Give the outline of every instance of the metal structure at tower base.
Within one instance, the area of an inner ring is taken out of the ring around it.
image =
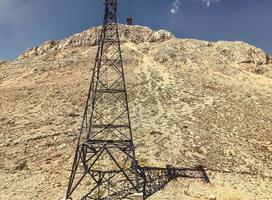
[[[117,0],[105,0],[105,11],[103,24],[101,32],[90,86],[82,124],[77,140],[77,144],[73,163],[66,195],[66,199],[97,200],[109,200],[132,199],[132,195],[136,192],[143,192],[143,198],[146,199],[164,186],[170,181],[179,177],[198,178],[208,181],[206,173],[202,167],[177,169],[169,166],[164,168],[140,167],[136,159],[131,127],[126,86],[121,51],[117,20]]]

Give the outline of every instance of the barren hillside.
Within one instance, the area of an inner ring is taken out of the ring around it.
[[[166,31],[153,31],[146,27],[136,26],[130,27],[121,25],[120,29],[125,70],[129,96],[137,157],[142,165],[161,166],[168,164],[180,167],[202,164],[207,170],[212,182],[208,185],[196,180],[180,180],[172,182],[163,190],[155,194],[151,199],[161,200],[198,199],[247,199],[272,200],[272,59],[260,49],[242,42],[210,42],[191,39],[178,39]],[[100,28],[96,27],[59,41],[49,41],[38,47],[29,49],[16,60],[7,62],[0,61],[0,199],[24,200],[37,199],[49,200],[60,199],[64,196],[74,152],[76,136],[80,127],[97,46],[97,40]]]

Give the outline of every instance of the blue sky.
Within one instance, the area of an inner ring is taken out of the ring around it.
[[[213,41],[220,40],[241,40],[247,42],[263,49],[272,55],[272,0],[131,0],[132,4],[131,13],[136,24],[148,26],[154,29],[166,29],[170,31],[180,38],[194,38]],[[45,41],[50,40],[63,38],[75,33],[80,32],[94,26],[100,25],[102,21],[103,11],[102,0],[0,0],[0,59],[13,59],[29,47],[38,46]],[[129,14],[129,0],[119,0],[119,22],[124,23],[126,18]]]

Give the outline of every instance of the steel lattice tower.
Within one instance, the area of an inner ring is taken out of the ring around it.
[[[77,145],[68,187],[66,195],[66,199],[128,199],[132,193],[138,190],[139,186],[137,171],[137,163],[135,157],[135,152],[132,135],[128,104],[128,100],[123,67],[117,21],[117,0],[105,0],[105,11],[103,24],[99,41],[98,48],[89,91],[82,126],[78,138]]]

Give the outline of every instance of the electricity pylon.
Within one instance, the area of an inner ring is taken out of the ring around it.
[[[66,195],[66,199],[129,199],[129,195],[139,190],[138,171],[137,162],[135,158],[135,150],[133,142],[127,95],[118,29],[117,18],[117,0],[105,0],[105,10],[104,19],[99,41],[92,78],[89,91],[82,125],[78,138],[77,145],[68,187]]]

